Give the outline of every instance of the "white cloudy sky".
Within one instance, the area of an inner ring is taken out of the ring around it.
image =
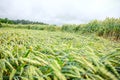
[[[97,19],[105,19],[107,17],[112,17],[119,18],[120,16],[120,0],[0,0],[0,17],[4,18],[6,17],[12,19],[21,19],[32,20],[39,21],[52,24],[66,24],[70,23],[71,24],[84,23],[90,21],[88,20]]]

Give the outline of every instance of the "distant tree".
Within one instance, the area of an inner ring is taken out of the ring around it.
[[[0,27],[1,29],[2,25],[0,22]]]
[[[5,19],[0,18],[0,22],[3,23],[7,23],[12,24],[13,23],[12,20],[7,19],[9,18],[3,18]]]
[[[8,23],[8,18],[6,18],[4,19],[5,23]]]

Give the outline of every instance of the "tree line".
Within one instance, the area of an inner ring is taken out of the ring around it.
[[[7,18],[0,18],[0,23],[4,23],[13,24],[37,24],[46,25],[46,23],[36,21],[24,20],[25,19],[19,20],[20,19],[15,20],[11,20]]]

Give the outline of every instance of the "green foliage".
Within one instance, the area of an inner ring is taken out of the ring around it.
[[[119,19],[111,18],[106,18],[102,23],[102,27],[100,27],[99,31],[98,29],[98,34],[99,36],[108,37],[113,37],[113,39],[118,40],[120,40],[120,17]]]
[[[82,33],[86,33],[84,34],[88,33],[86,34],[94,33],[99,36],[102,36],[106,38],[110,38],[116,40],[120,40],[120,18],[117,19],[113,18],[107,18],[103,21],[94,20],[90,22],[87,24],[73,25],[63,25],[62,27],[62,31],[73,32]]]
[[[3,18],[5,19],[1,18],[0,19],[1,24],[2,23],[6,23],[13,24],[13,21],[8,19],[9,18]]]
[[[101,28],[102,24],[101,22],[97,20],[94,20],[90,22],[83,27],[84,29],[83,30],[86,34],[86,32],[89,33],[95,33],[96,32]]]
[[[0,22],[0,27],[1,29],[2,25]]]
[[[48,25],[42,22],[33,21],[25,20],[11,20],[7,18],[0,18],[0,22],[2,23],[15,24],[35,24]]]
[[[120,62],[119,64],[120,58],[120,43],[118,42],[115,43],[96,36],[94,35],[85,35],[85,36],[77,34],[57,31],[59,32],[42,31],[38,30],[17,29],[9,28],[1,28],[0,31],[0,79],[7,80],[120,80],[120,72],[119,74],[120,68]]]
[[[74,30],[76,26],[77,25],[69,25],[65,24],[67,25],[63,25],[61,30],[64,31],[70,32],[74,32]]]

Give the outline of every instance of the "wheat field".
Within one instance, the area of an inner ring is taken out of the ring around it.
[[[120,78],[120,43],[118,42],[114,42],[95,35],[94,34],[90,35],[83,35],[72,33],[57,31],[52,32],[48,31],[34,30],[21,29],[1,28],[0,31],[0,80],[119,80]]]

